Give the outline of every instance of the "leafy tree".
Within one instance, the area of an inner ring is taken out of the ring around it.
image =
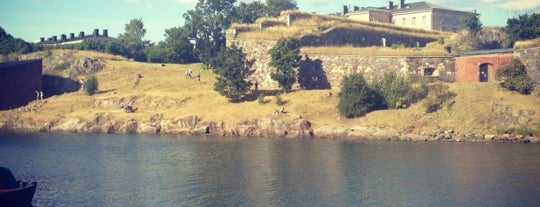
[[[193,51],[193,45],[189,39],[189,31],[184,27],[176,27],[165,30],[165,35],[166,37],[164,47],[168,49],[166,51],[167,53],[166,62],[181,63],[190,63],[198,61],[196,56],[194,56]]]
[[[511,41],[513,43],[519,40],[525,40],[532,39],[540,37],[540,14],[535,13],[533,14],[526,14],[522,15],[517,18],[512,18],[507,20],[507,25],[505,28],[506,32],[510,35]]]
[[[218,75],[217,80],[214,85],[214,90],[226,97],[231,101],[236,101],[241,99],[244,94],[248,91],[251,86],[251,83],[245,79],[255,71],[250,69],[253,64],[254,60],[247,60],[244,52],[243,54],[242,49],[234,45],[231,47],[222,49],[218,54],[216,58],[215,72]]]
[[[472,36],[478,33],[482,28],[482,24],[479,18],[479,14],[475,13],[471,13],[464,21],[465,24],[469,30]]]
[[[375,109],[380,103],[381,99],[377,92],[370,87],[364,78],[362,74],[352,74],[354,75],[347,76],[343,79],[342,84],[341,90],[339,94],[339,98],[338,109],[342,116],[349,118],[362,116]]]
[[[125,46],[128,59],[129,58],[133,58],[138,61],[145,61],[146,57],[144,52],[145,48],[149,45],[149,41],[142,40],[146,33],[146,29],[144,29],[144,25],[141,19],[131,19],[129,23],[125,25],[125,32],[119,35],[118,38],[121,42]]]
[[[281,11],[288,10],[296,10],[298,9],[297,4],[295,0],[266,0],[266,3],[269,16],[271,16],[275,17],[279,16]]]
[[[190,40],[194,40],[195,44],[195,53],[204,64],[211,65],[215,65],[215,63],[211,60],[216,57],[219,51],[219,49],[225,46],[225,30],[230,26],[232,19],[234,19],[234,4],[236,0],[199,0],[194,10],[187,11],[184,15],[185,23],[184,27],[189,33]]]
[[[241,2],[236,8],[235,6],[236,12],[236,21],[240,23],[254,23],[259,17],[266,16],[267,12],[266,5],[258,1],[253,1],[249,3]]]
[[[286,92],[290,91],[292,89],[292,85],[296,82],[294,67],[295,68],[299,67],[301,63],[301,56],[299,55],[300,49],[300,40],[296,38],[290,38],[286,39],[282,38],[274,46],[269,52],[272,56],[272,60],[270,61],[269,65],[277,68],[276,72],[270,74],[272,79],[278,82],[281,88]]]
[[[0,28],[0,54],[5,55],[12,53],[26,53],[30,52],[34,49],[33,48],[31,44],[19,38],[15,38],[11,35],[6,32],[1,26]]]
[[[94,76],[92,76],[86,80],[85,84],[85,88],[84,88],[87,94],[88,95],[92,95],[98,92],[98,81],[96,77]]]
[[[157,44],[152,44],[145,49],[145,52],[147,59],[148,62],[161,63],[168,62],[167,56],[168,56],[169,51],[164,42],[160,42],[156,45]]]
[[[527,74],[526,68],[523,64],[519,59],[514,59],[510,64],[504,67],[499,69],[496,74],[497,78],[502,81],[501,86],[509,90],[519,92],[523,94],[530,94],[533,89],[534,83]]]

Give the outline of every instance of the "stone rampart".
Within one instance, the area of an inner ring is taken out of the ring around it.
[[[297,72],[298,80],[296,87],[307,89],[319,89],[339,87],[342,79],[346,76],[356,73],[362,73],[369,81],[387,72],[396,72],[410,78],[426,77],[431,80],[454,81],[454,61],[452,57],[426,57],[386,56],[335,55],[331,54],[302,54],[304,62]],[[227,46],[234,44],[242,48],[248,59],[256,59],[253,68],[255,72],[250,79],[254,82],[257,81],[260,89],[279,89],[278,83],[271,79],[270,74],[275,68],[268,66],[272,56],[267,52],[278,42],[274,40],[248,39],[234,38],[232,39],[227,39]]]
[[[540,84],[540,58],[539,60],[540,54],[540,47],[536,47],[538,48],[534,48],[515,50],[514,53],[515,57],[520,59],[522,63],[526,66],[527,72],[527,74],[537,83],[535,84]]]

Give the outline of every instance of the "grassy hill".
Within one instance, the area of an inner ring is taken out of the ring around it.
[[[200,64],[156,64],[135,62],[93,52],[78,51],[76,56],[99,57],[106,60],[104,68],[95,74],[99,83],[99,93],[89,97],[82,91],[53,96],[42,101],[35,101],[24,107],[8,111],[0,111],[0,122],[11,119],[20,121],[29,120],[37,123],[64,122],[76,116],[91,120],[98,114],[106,114],[113,120],[137,120],[142,122],[156,118],[173,120],[189,116],[198,116],[204,121],[224,122],[230,124],[239,124],[249,120],[265,118],[282,119],[301,117],[310,121],[316,134],[318,128],[326,126],[349,127],[374,127],[392,129],[400,132],[405,128],[414,128],[415,133],[435,131],[443,129],[451,129],[464,133],[477,133],[494,134],[499,129],[508,127],[510,123],[520,123],[533,129],[540,130],[540,98],[507,91],[499,87],[497,83],[456,83],[448,84],[451,91],[457,94],[452,103],[437,112],[425,114],[425,106],[420,102],[407,109],[374,111],[361,118],[347,119],[340,116],[336,108],[339,98],[339,90],[308,90],[294,91],[281,96],[286,101],[285,108],[288,114],[274,115],[273,110],[280,107],[275,104],[275,97],[269,91],[265,104],[259,103],[255,97],[241,103],[231,103],[212,89],[216,76],[209,70],[202,70]],[[126,113],[119,107],[119,103],[133,101],[133,106],[138,110],[134,113]],[[194,78],[188,79],[183,74],[189,68],[193,69],[194,76],[201,74],[201,83]],[[136,84],[136,78],[139,73],[142,77]]]

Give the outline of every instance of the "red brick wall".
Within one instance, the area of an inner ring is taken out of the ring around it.
[[[42,59],[37,60],[32,60],[15,62],[3,63],[0,64],[0,110],[12,109],[23,106],[36,99],[36,90],[41,91],[42,89]]]
[[[489,81],[494,81],[496,72],[499,68],[508,65],[512,61],[514,57],[514,53],[503,53],[499,54],[476,55],[468,56],[455,57],[455,72],[456,82],[479,81],[480,77],[480,65],[485,64],[489,64],[488,69]]]

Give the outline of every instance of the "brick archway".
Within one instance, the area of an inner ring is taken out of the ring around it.
[[[494,74],[493,68],[493,64],[491,63],[484,63],[480,64],[478,69],[479,79],[480,82],[488,82],[493,80],[493,72]]]

